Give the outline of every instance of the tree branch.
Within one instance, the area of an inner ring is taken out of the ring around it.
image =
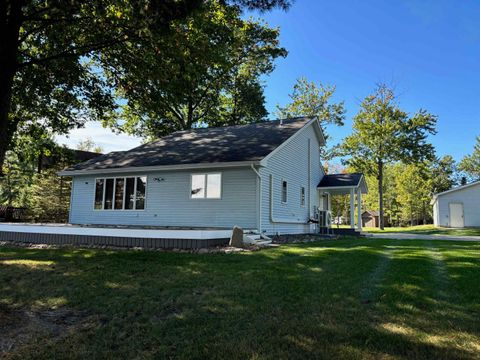
[[[84,55],[92,51],[99,50],[125,41],[125,39],[122,35],[122,37],[107,40],[92,44],[85,45],[80,47],[74,47],[46,57],[42,58],[32,58],[28,61],[20,63],[18,66],[20,68],[25,67],[36,64],[36,65],[40,65],[50,61],[59,59],[64,58],[80,56]]]

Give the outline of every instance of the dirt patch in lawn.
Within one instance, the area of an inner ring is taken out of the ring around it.
[[[0,305],[0,358],[6,356],[17,349],[34,343],[40,339],[47,339],[54,341],[68,335],[72,330],[87,326],[91,323],[90,318],[86,314],[63,307],[61,308],[38,311],[33,311],[21,309],[11,309],[5,306]]]

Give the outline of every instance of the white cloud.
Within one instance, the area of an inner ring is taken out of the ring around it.
[[[141,144],[141,139],[137,137],[131,136],[124,134],[117,135],[109,129],[103,128],[100,123],[87,123],[84,128],[76,129],[73,130],[67,135],[56,136],[56,141],[60,144],[64,144],[70,148],[75,148],[80,141],[90,138],[98,145],[102,147],[104,152],[107,153],[113,151],[121,151],[128,150]]]

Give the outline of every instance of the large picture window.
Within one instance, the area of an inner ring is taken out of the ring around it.
[[[147,179],[145,175],[140,177],[128,177],[102,178],[96,179],[95,186],[95,194],[94,209],[99,210],[145,210],[145,196]]]
[[[221,199],[221,173],[211,173],[209,174],[192,174],[191,179],[191,199],[200,199],[204,198],[211,199]]]

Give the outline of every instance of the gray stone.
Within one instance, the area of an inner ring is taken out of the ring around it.
[[[244,246],[243,239],[243,229],[235,225],[233,228],[232,235],[230,239],[229,245],[233,247],[237,247],[240,248]]]

